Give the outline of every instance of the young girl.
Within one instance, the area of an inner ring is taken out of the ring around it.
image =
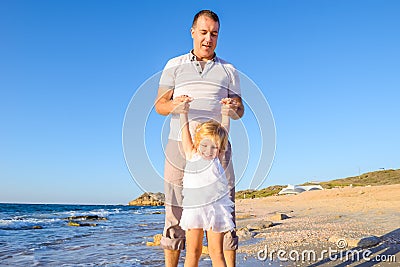
[[[229,117],[223,115],[221,124],[213,120],[202,123],[198,125],[195,131],[193,141],[189,130],[188,113],[180,115],[180,122],[182,130],[182,144],[185,154],[187,160],[183,180],[183,211],[180,223],[181,228],[186,231],[186,252],[185,267],[197,266],[202,252],[202,243],[205,230],[207,235],[209,253],[214,267],[227,266],[223,254],[223,243],[224,233],[232,230],[235,226],[232,219],[232,213],[234,204],[229,197],[228,183],[222,166],[219,157],[223,155],[228,143]],[[221,101],[221,105],[228,104],[232,101],[228,98]]]

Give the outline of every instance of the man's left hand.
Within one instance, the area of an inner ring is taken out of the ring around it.
[[[219,102],[222,104],[221,111],[222,116],[228,116],[235,120],[240,118],[240,117],[237,112],[238,112],[239,105],[237,101],[231,98],[224,98]]]

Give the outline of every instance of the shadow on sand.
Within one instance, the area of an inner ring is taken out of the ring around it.
[[[364,267],[377,265],[381,266],[386,263],[389,264],[395,264],[400,261],[400,255],[395,255],[400,252],[400,228],[399,228],[380,237],[381,242],[378,246],[363,249],[358,247],[345,250],[329,256],[329,257],[318,262],[310,265],[308,265],[313,267],[325,265],[328,266],[338,266],[342,267],[350,265]]]

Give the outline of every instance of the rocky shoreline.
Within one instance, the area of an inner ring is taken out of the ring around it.
[[[128,205],[133,206],[164,206],[165,198],[164,194],[159,192],[157,193],[145,192],[140,196],[134,200],[133,200],[128,203]]]

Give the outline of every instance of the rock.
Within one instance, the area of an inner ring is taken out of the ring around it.
[[[68,225],[68,226],[72,226],[79,227],[86,226],[93,227],[98,225],[95,223],[87,223],[87,221],[103,221],[108,220],[107,218],[96,215],[83,215],[79,216],[71,216],[63,219],[65,220],[69,220]]]
[[[158,246],[160,245],[161,237],[162,239],[162,234],[157,234],[153,236],[153,242],[146,242],[146,245],[149,246]]]
[[[365,248],[377,245],[380,241],[379,237],[373,236],[369,236],[358,238],[346,238],[335,236],[331,236],[328,241],[336,244],[339,249],[343,249],[347,247],[354,247]]]
[[[159,211],[155,211],[157,212],[152,212],[152,214],[163,214],[163,212]]]
[[[208,249],[208,247],[207,246],[203,246],[202,249],[202,254],[207,254],[208,255],[209,254]]]
[[[158,193],[145,192],[145,193],[140,196],[136,199],[129,202],[129,205],[132,206],[163,206],[165,201],[165,197],[163,193],[158,192]]]
[[[70,221],[68,222],[68,226],[74,226],[79,227],[80,225],[78,222]]]
[[[96,215],[84,215],[80,216],[71,216],[63,219],[66,220],[71,220],[69,221],[78,220],[88,220],[92,221],[99,220],[108,220],[107,218]]]
[[[256,238],[267,238],[269,235],[269,233],[263,232],[257,232],[255,236],[253,237]]]
[[[33,225],[32,229],[43,229],[43,227],[38,225],[34,226]]]
[[[269,218],[273,221],[278,221],[290,218],[290,217],[283,213],[281,213],[277,212],[276,214]]]
[[[242,228],[236,231],[236,234],[239,238],[239,240],[246,240],[252,238],[256,233],[250,231],[248,228],[244,227],[245,228]]]
[[[81,227],[88,227],[86,226],[93,227],[98,225],[94,223],[85,223],[73,221],[69,221],[68,224],[68,226]]]
[[[250,218],[255,216],[249,213],[242,213],[240,214],[236,214],[236,219],[245,219]]]
[[[265,221],[263,220],[261,221],[260,221],[253,223],[247,225],[247,229],[251,231],[255,230],[259,230],[268,228],[273,226],[273,222],[269,221]]]
[[[349,239],[348,241],[348,245],[352,247],[366,248],[371,247],[377,245],[380,241],[380,239],[378,237],[374,236],[368,236],[359,238],[353,239]]]

